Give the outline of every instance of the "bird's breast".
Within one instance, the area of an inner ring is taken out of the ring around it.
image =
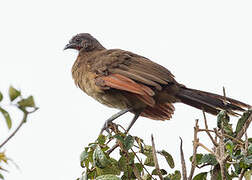
[[[107,106],[114,108],[121,109],[125,109],[129,106],[129,102],[127,97],[123,94],[119,92],[107,89],[108,90],[104,90],[104,88],[97,86],[96,83],[95,78],[96,80],[97,76],[95,73],[76,69],[74,70],[73,68],[72,74],[76,85],[81,89],[88,95],[92,97],[99,102]]]

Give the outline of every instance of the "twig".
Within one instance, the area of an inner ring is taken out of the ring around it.
[[[193,155],[192,159],[191,168],[190,174],[188,180],[192,180],[193,175],[196,167],[196,157],[198,145],[199,139],[197,137],[198,130],[199,128],[198,123],[198,119],[196,119],[195,124],[194,130],[194,134],[193,149]]]
[[[157,173],[160,179],[161,180],[163,180],[163,177],[159,167],[158,161],[156,153],[155,145],[154,141],[153,134],[151,134],[152,148],[153,157],[156,170],[157,170]]]
[[[239,180],[242,180],[246,171],[245,171],[244,167],[241,171],[240,175]]]
[[[208,132],[213,132],[214,134],[214,130],[204,129],[198,129],[198,132],[203,132],[201,131]]]
[[[237,142],[238,143],[242,145],[244,145],[244,142],[243,142],[238,139],[231,136],[227,134],[223,134],[221,135],[227,138],[232,139],[232,140]],[[215,127],[214,131],[216,135],[216,136],[220,138],[221,136],[218,132],[216,128]]]
[[[216,148],[218,146],[218,144],[213,138],[209,132],[209,131],[206,131],[207,134]],[[203,109],[203,114],[205,126],[206,129],[208,130],[208,126],[205,112]]]
[[[231,136],[227,134],[223,134],[223,136],[233,140],[234,141],[235,141],[240,144],[243,145],[244,145],[244,142],[243,142],[238,139]]]
[[[14,135],[15,135],[26,121],[27,119],[28,114],[30,113],[24,110],[22,110],[24,114],[23,117],[22,121],[20,123],[13,133],[11,134],[10,135],[0,146],[0,150]]]
[[[220,167],[221,171],[221,174],[222,180],[226,180],[227,179],[226,175],[225,166],[226,157],[225,154],[225,150],[224,135],[223,137],[224,131],[223,126],[223,122],[222,122],[220,135],[219,148],[219,152],[216,157],[218,162],[219,162]]]
[[[133,167],[133,172],[135,176],[136,176],[138,180],[143,180],[140,175],[138,170],[134,164],[132,165]]]
[[[137,158],[139,162],[148,174],[152,179],[154,179],[147,169],[146,168],[142,163],[142,162],[138,156],[137,155],[135,151],[131,148],[131,150],[134,154],[136,158]]]
[[[223,92],[224,100],[224,104],[227,105],[227,101],[225,88],[223,85]]]
[[[107,151],[107,153],[108,155],[112,153],[118,146],[119,148],[119,144],[117,144],[119,143],[115,144],[112,148]]]
[[[245,149],[244,147],[245,151],[244,153],[247,157],[248,153],[248,149],[249,143],[247,133],[246,131],[245,136]]]
[[[213,154],[214,154],[214,152],[201,143],[198,143],[198,146],[200,146],[210,153]]]
[[[183,180],[187,180],[187,173],[185,161],[184,157],[183,148],[182,149],[183,142],[181,136],[180,138],[180,142],[181,140],[180,147],[180,152],[181,160],[182,170]]]

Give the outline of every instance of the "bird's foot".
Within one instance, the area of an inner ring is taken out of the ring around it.
[[[108,133],[110,133],[109,130],[109,125],[112,124],[113,121],[122,115],[126,113],[132,109],[130,108],[123,110],[115,114],[105,121],[105,122],[100,132],[101,135],[105,129]]]
[[[111,122],[113,121],[110,121],[106,120],[100,132],[101,135],[104,131],[104,130],[108,132],[110,134],[109,128],[110,130],[110,125],[114,124]]]

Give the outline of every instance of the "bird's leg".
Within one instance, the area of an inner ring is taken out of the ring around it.
[[[134,124],[140,115],[142,111],[139,111],[135,113],[133,118],[130,123],[127,129],[126,128],[126,133],[128,133],[131,128]]]
[[[108,129],[108,125],[114,121],[116,119],[126,113],[130,111],[131,109],[132,111],[132,108],[128,108],[124,110],[122,110],[119,112],[115,114],[105,121],[105,122],[101,130],[100,134],[102,134],[104,130],[107,130]],[[134,124],[133,122],[132,126]]]

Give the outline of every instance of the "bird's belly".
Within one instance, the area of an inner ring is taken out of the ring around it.
[[[95,76],[96,75],[87,73],[79,79],[81,80],[75,83],[88,95],[92,97],[100,103],[113,108],[121,109],[125,109],[129,107],[130,105],[129,101],[126,95],[115,90],[109,89],[105,90],[95,84]]]
[[[119,94],[113,93],[113,94],[106,92],[102,93],[98,93],[90,95],[99,102],[100,102],[100,103],[112,108],[123,109],[125,109],[129,107],[129,104],[127,98]]]

